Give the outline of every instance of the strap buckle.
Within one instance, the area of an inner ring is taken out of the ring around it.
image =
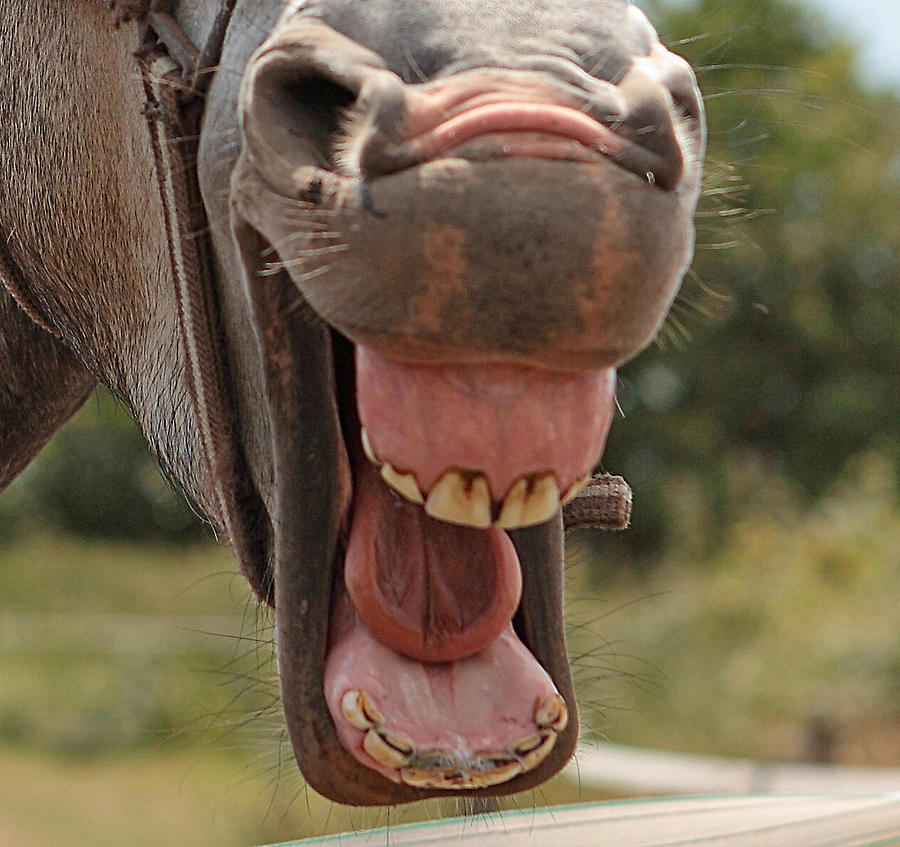
[[[198,48],[187,35],[172,15],[172,0],[109,0],[111,7],[117,12],[116,19],[117,24],[134,20],[140,21],[141,39],[143,45],[161,44],[178,67],[183,81],[190,92],[198,95],[204,92],[217,68],[226,32],[237,0],[222,0],[211,29],[202,48]]]

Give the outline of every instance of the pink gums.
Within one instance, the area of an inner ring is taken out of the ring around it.
[[[613,415],[616,377],[614,368],[590,372],[554,372],[507,364],[426,366],[410,365],[382,357],[370,350],[357,348],[357,396],[360,419],[380,460],[390,462],[397,471],[413,473],[426,494],[448,467],[485,473],[493,499],[501,500],[520,475],[552,471],[562,492],[593,469],[601,456]]]
[[[508,625],[488,649],[466,659],[450,663],[422,663],[396,653],[373,637],[345,603],[341,605],[341,633],[330,650],[326,665],[325,694],[342,743],[356,759],[395,782],[400,782],[400,773],[373,760],[363,748],[364,732],[352,727],[340,709],[341,700],[349,690],[364,690],[385,716],[385,728],[411,740],[420,751],[440,749],[454,753],[464,760],[482,751],[503,750],[534,731],[534,708],[557,690],[552,681]]]
[[[421,506],[401,498],[382,481],[375,467],[357,451],[354,470],[354,496],[342,591],[333,614],[325,674],[325,696],[343,745],[363,764],[398,782],[401,773],[372,759],[362,745],[365,732],[353,727],[341,708],[348,691],[364,691],[385,717],[384,727],[411,741],[419,751],[446,750],[463,760],[486,751],[502,751],[535,732],[534,709],[556,690],[551,679],[513,630],[512,620],[521,596],[521,565],[510,537],[500,528],[477,529],[428,518]],[[371,351],[357,347],[357,395],[360,418],[382,460],[414,473],[426,492],[449,466],[485,473],[494,497],[501,497],[522,474],[552,471],[563,488],[592,469],[601,455],[614,409],[614,370],[590,373],[556,373],[507,364],[414,366],[387,359]]]

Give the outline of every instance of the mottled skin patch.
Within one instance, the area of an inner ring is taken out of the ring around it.
[[[445,324],[449,321],[468,321],[470,311],[465,305],[466,283],[465,233],[458,226],[445,225],[427,228],[424,234],[424,259],[426,267],[421,292],[410,299],[410,311],[415,317],[415,322],[424,331],[436,336],[443,331]]]
[[[596,284],[576,287],[575,292],[578,323],[584,332],[595,336],[594,328],[605,323],[612,323],[620,327],[626,324],[635,311],[632,303],[617,296],[616,292],[629,285],[632,280],[641,279],[645,274],[645,259],[637,249],[623,249],[623,244],[628,245],[630,233],[627,224],[612,215],[609,224],[598,234],[593,246],[592,265],[594,269],[594,278],[602,281]],[[611,304],[618,304],[618,309],[611,308]]]

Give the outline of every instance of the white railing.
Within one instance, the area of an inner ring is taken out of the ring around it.
[[[866,795],[900,792],[900,768],[889,768],[787,763],[733,759],[649,750],[604,743],[593,746],[582,746],[568,770],[569,776],[592,788],[604,788],[627,795],[776,793]]]

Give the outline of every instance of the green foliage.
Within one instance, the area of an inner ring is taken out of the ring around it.
[[[284,730],[271,646],[271,618],[266,609],[257,609],[227,547],[156,545],[49,537],[33,534],[0,548],[0,809],[3,833],[15,833],[15,845],[235,845],[262,844],[459,813],[455,798],[398,808],[366,810],[342,808],[305,789]],[[534,794],[537,804],[571,802],[603,796],[560,777]],[[507,800],[510,808],[522,798]]]
[[[593,673],[586,700],[600,705],[586,716],[587,725],[621,743],[765,759],[804,759],[811,729],[828,726],[837,762],[896,765],[900,752],[900,633],[897,628],[897,587],[900,583],[900,512],[894,455],[876,451],[851,460],[846,471],[810,509],[796,491],[780,483],[767,486],[760,468],[751,464],[731,469],[753,500],[723,526],[724,545],[699,569],[690,532],[675,542],[655,571],[638,580],[618,567],[615,557],[590,570],[571,594],[597,593],[600,600],[587,606],[596,621],[598,602],[610,613],[582,631],[574,614],[571,649],[610,665],[603,679]],[[610,641],[597,655],[597,632]],[[685,523],[699,519],[682,506]],[[673,487],[666,495],[677,499],[681,493]]]
[[[748,498],[730,482],[729,466],[751,460],[797,484],[812,503],[852,456],[897,438],[900,398],[896,375],[898,351],[898,252],[900,248],[900,103],[894,93],[865,91],[854,79],[853,47],[828,31],[803,7],[784,0],[704,0],[696,5],[658,8],[653,16],[664,40],[696,66],[709,117],[709,146],[704,193],[699,212],[697,258],[657,346],[622,369],[619,400],[626,417],[614,426],[604,463],[609,470],[625,474],[636,490],[635,524],[623,543],[646,563],[678,534],[679,512],[663,494],[674,486],[702,504],[702,518],[693,529],[700,549],[713,550],[723,539],[721,529]],[[158,475],[133,425],[107,396],[99,395],[47,449],[15,488],[0,498],[0,534],[36,520],[84,534],[180,540],[199,537],[205,530]]]
[[[198,717],[224,731],[228,724],[232,699],[258,678],[262,689],[274,676],[268,643],[262,647],[257,639],[267,639],[263,613],[258,618],[246,584],[236,571],[230,549],[207,545],[139,547],[129,543],[65,540],[33,535],[0,550],[0,748],[14,744],[61,754],[80,755],[153,747],[172,742],[173,737],[191,736],[195,744],[203,735]],[[250,691],[241,696],[241,714],[260,708],[259,692]]]
[[[675,513],[665,510],[663,488],[679,484],[701,498],[706,508],[696,531],[714,546],[723,539],[719,530],[742,499],[728,484],[728,466],[752,456],[770,472],[797,482],[810,498],[818,497],[852,456],[896,437],[900,410],[897,261],[900,246],[900,103],[894,93],[870,93],[853,79],[852,49],[829,33],[802,7],[777,0],[705,0],[696,6],[656,16],[663,38],[695,65],[705,97],[710,130],[704,195],[697,218],[698,242],[695,263],[656,348],[622,369],[620,399],[626,417],[615,424],[604,464],[629,478],[636,490],[636,524],[627,542],[645,553],[663,547],[674,531]]]
[[[71,422],[63,428],[0,501],[0,536],[38,523],[51,525],[75,534],[99,537],[182,541],[207,539],[211,534],[184,500],[161,475],[135,423],[116,400],[103,390],[99,390]]]

